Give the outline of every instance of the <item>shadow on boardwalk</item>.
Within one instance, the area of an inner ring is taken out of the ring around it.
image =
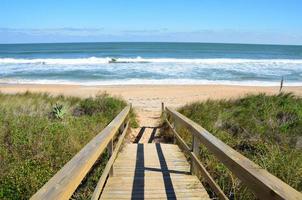
[[[156,150],[160,165],[160,168],[157,168],[145,167],[144,156],[145,152],[144,151],[144,144],[139,143],[137,149],[136,159],[136,163],[134,177],[132,190],[131,199],[144,199],[145,193],[145,171],[148,171],[161,172],[163,177],[165,190],[167,198],[168,199],[176,199],[176,196],[172,182],[171,176],[170,175],[171,173],[180,174],[189,174],[189,172],[178,171],[174,170],[169,170],[168,167],[167,163],[162,150],[161,144],[157,143],[155,144],[156,146]]]
[[[148,143],[152,143],[154,141],[157,130],[161,127],[149,127],[143,126],[139,131],[134,141],[134,143],[139,143],[141,139],[146,131],[146,129],[152,129],[152,131],[150,136],[148,140]]]

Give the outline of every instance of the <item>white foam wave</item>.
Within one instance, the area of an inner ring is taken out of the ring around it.
[[[84,58],[66,59],[53,58],[37,59],[25,59],[5,58],[0,58],[0,64],[38,64],[57,65],[73,65],[92,64],[102,64],[109,63],[110,59],[111,58],[101,58],[92,57],[88,58]]]
[[[113,80],[91,81],[82,81],[60,80],[56,80],[42,79],[38,80],[22,79],[0,79],[0,84],[50,84],[48,85],[54,84],[73,85],[94,86],[126,85],[214,85],[247,86],[262,86],[266,87],[271,86],[280,86],[280,82],[274,81],[238,81],[222,80],[218,81],[208,80],[204,80],[182,79],[137,79]],[[283,86],[302,86],[302,82],[285,82]]]
[[[48,58],[34,59],[4,58],[0,58],[0,64],[34,64],[57,65],[87,65],[106,64],[114,62],[117,63],[181,63],[204,64],[258,64],[256,63],[263,64],[302,64],[302,59],[237,59],[225,58],[203,59],[189,59],[167,58],[143,58],[139,57],[133,58],[115,58],[114,61],[108,57],[104,58],[98,57],[91,57],[87,58]]]

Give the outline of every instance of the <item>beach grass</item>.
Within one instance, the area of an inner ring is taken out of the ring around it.
[[[302,102],[302,98],[297,97],[290,93],[282,93],[278,95],[269,96],[264,94],[254,95],[249,95],[239,99],[231,100],[210,100],[192,103],[180,108],[179,112],[183,114],[199,124],[231,147],[256,163],[299,191],[302,191]],[[230,199],[256,199],[250,190],[245,187],[239,179],[218,160],[201,144],[200,151],[200,160],[203,162],[207,169]],[[191,138],[186,129],[179,130],[181,135],[190,146]]]
[[[126,106],[126,102],[119,98],[110,96],[106,94],[101,94],[93,98],[89,98],[83,99],[74,97],[56,96],[51,96],[47,94],[27,92],[13,95],[0,93],[0,199],[27,199],[31,196],[42,186],[66,163],[86,144],[98,133]],[[91,172],[92,177],[86,180],[84,185],[75,196],[78,199],[84,199],[92,193],[93,188],[92,186],[97,180],[96,176],[100,176],[107,158],[106,151],[99,161],[99,167]],[[131,125],[136,126],[135,116],[132,112],[131,117]]]

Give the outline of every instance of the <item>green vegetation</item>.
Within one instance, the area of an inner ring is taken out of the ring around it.
[[[46,94],[35,94],[27,92],[23,94],[9,95],[0,93],[0,199],[27,199],[37,191],[42,186],[67,162],[87,143],[98,133],[126,106],[126,102],[120,99],[112,97],[102,94],[94,98],[80,99],[81,98],[59,96],[53,97]],[[97,182],[96,176],[100,176],[107,158],[106,151],[99,161],[100,167],[91,172],[92,177],[86,179],[84,183],[85,187],[80,187],[73,198],[79,199],[83,199],[91,195],[91,185]],[[131,113],[131,124],[136,125],[133,112]],[[85,194],[79,194],[80,191]]]
[[[53,109],[52,113],[54,118],[59,119],[63,119],[64,114],[65,116],[66,111],[64,106],[62,105],[58,105],[56,104]]]
[[[287,183],[299,191],[302,191],[302,98],[295,97],[293,94],[282,94],[273,96],[268,96],[264,94],[256,95],[250,95],[240,99],[234,100],[210,100],[203,102],[198,102],[182,107],[179,111],[183,114],[199,124],[227,144]],[[252,193],[219,161],[203,146],[201,146],[200,158],[216,181],[228,196],[233,199],[255,199]],[[189,144],[191,139],[186,130],[179,130],[182,136]]]

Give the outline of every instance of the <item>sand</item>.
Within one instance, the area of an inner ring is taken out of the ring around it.
[[[142,143],[147,143],[155,127],[157,127],[159,123],[161,108],[161,103],[164,102],[166,106],[176,108],[191,102],[198,101],[203,101],[209,99],[229,99],[241,97],[247,94],[255,94],[259,93],[276,94],[279,92],[279,87],[242,86],[212,85],[131,85],[109,86],[91,86],[69,85],[55,85],[33,84],[4,84],[0,86],[0,91],[4,93],[14,93],[30,91],[33,92],[46,92],[53,95],[62,95],[82,97],[88,97],[97,95],[99,93],[106,92],[111,95],[121,97],[133,105],[137,113],[140,127],[134,130],[130,134],[130,140],[134,141],[140,131],[144,132],[139,142]],[[292,92],[299,96],[302,96],[302,86],[297,87],[284,87],[283,92]]]
[[[209,99],[227,99],[241,97],[247,94],[255,94],[259,93],[276,94],[279,92],[279,87],[242,86],[212,85],[132,85],[110,86],[90,86],[68,85],[44,85],[40,84],[34,85],[35,84],[6,85],[0,85],[0,91],[4,93],[13,93],[29,91],[36,92],[46,92],[55,95],[63,94],[64,95],[84,97],[94,96],[99,93],[106,92],[112,95],[121,97],[123,98],[133,105],[137,112],[141,127],[157,127],[161,109],[161,102],[164,102],[166,106],[176,108],[191,102],[197,101],[201,101]],[[302,97],[302,86],[296,87],[286,87],[282,88],[284,92],[292,92]],[[150,134],[143,134],[147,141],[152,131],[146,128],[146,132],[150,132]]]
[[[254,94],[262,92],[269,94],[277,94],[279,91],[279,87],[242,86],[212,85],[131,85],[109,86],[91,86],[69,85],[54,85],[30,84],[10,85],[2,84],[0,87],[0,91],[4,93],[13,93],[29,91],[36,92],[45,92],[56,95],[62,94],[71,96],[86,97],[93,96],[99,93],[106,92],[112,95],[122,97],[139,110],[146,111],[159,111],[161,107],[161,102],[164,102],[167,106],[178,107],[194,101],[210,99],[224,99],[235,98],[249,94]],[[286,87],[282,88],[284,92],[292,92],[302,97],[302,86],[292,87]]]

